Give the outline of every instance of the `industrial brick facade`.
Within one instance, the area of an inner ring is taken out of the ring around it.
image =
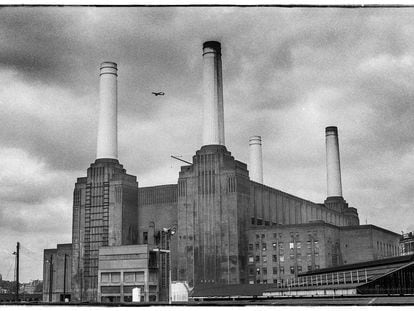
[[[249,192],[248,183],[248,174],[246,165],[235,160],[224,146],[216,145],[202,146],[193,158],[193,165],[181,167],[178,183],[178,248],[177,252],[178,264],[178,280],[187,281],[190,287],[203,283],[224,283],[231,284],[245,281],[246,246],[245,239],[245,221],[247,213]]]
[[[113,246],[137,243],[137,190],[138,186],[135,176],[128,175],[116,159],[98,159],[88,169],[86,178],[79,178],[75,186],[74,195],[72,241],[73,254],[72,267],[72,296],[77,301],[97,301],[98,264],[98,256],[99,248],[103,246]]]
[[[342,250],[343,264],[348,264],[381,259],[399,255],[399,245],[400,235],[385,229],[371,225],[362,225],[360,226],[353,226],[340,228],[341,240],[341,244],[340,246]]]
[[[317,204],[312,202],[250,180],[250,199],[249,210],[250,224],[254,226],[262,226],[298,224],[307,223],[311,221],[320,220],[338,226],[359,225],[359,220],[356,209],[348,207],[348,204],[341,198],[331,198],[326,200],[324,204]]]
[[[304,271],[313,270],[340,264],[339,243],[339,233],[338,227],[321,221],[319,222],[296,225],[277,225],[269,228],[251,229],[248,232],[248,239],[249,259],[248,257],[249,281],[250,284],[259,283],[263,284],[270,283],[274,283],[285,284],[286,280]]]
[[[193,158],[193,165],[182,166],[177,184],[138,188],[135,177],[128,175],[115,163],[108,165],[119,170],[104,177],[106,162],[100,163],[100,170],[96,170],[94,163],[88,171],[88,177],[78,179],[74,192],[73,277],[73,299],[96,301],[98,281],[97,266],[97,252],[101,247],[131,244],[146,244],[158,247],[160,242],[156,235],[164,228],[176,227],[178,231],[171,239],[169,247],[172,253],[172,280],[185,281],[192,287],[201,284],[219,283],[224,284],[285,282],[289,278],[302,272],[354,262],[380,258],[388,254],[374,248],[375,244],[395,246],[397,235],[387,231],[359,225],[358,213],[341,198],[328,198],[324,203],[318,204],[250,180],[247,165],[234,159],[224,146],[210,145],[201,148]],[[99,222],[93,221],[98,216]]]
[[[348,264],[385,258],[399,255],[398,250],[399,235],[390,231],[372,225],[340,227],[320,221],[296,225],[277,225],[269,228],[253,229],[248,230],[248,256],[249,284],[259,283],[263,284],[274,283],[285,285],[287,280],[295,277],[301,273]],[[377,245],[384,245],[387,251],[383,252],[382,246],[377,249]]]
[[[117,64],[105,61],[101,67],[101,105],[98,137],[97,160],[89,167],[86,177],[78,178],[74,191],[73,204],[72,250],[72,301],[97,301],[99,295],[100,277],[98,267],[105,273],[110,273],[110,267],[99,266],[99,255],[112,252],[116,260],[116,252],[128,251],[128,245],[145,245],[171,252],[171,268],[168,256],[159,256],[163,270],[159,275],[161,287],[165,287],[167,282],[166,271],[172,269],[172,280],[185,281],[191,287],[208,284],[235,284],[283,282],[288,278],[302,272],[353,262],[374,259],[395,254],[395,233],[359,225],[358,211],[346,203],[342,196],[339,159],[339,147],[336,127],[327,127],[328,172],[331,180],[327,199],[322,203],[314,203],[251,180],[247,165],[235,159],[224,145],[224,127],[221,62],[221,46],[219,42],[210,41],[203,44],[204,84],[204,125],[203,145],[196,153],[191,164],[181,167],[177,184],[138,188],[137,177],[128,174],[117,159]],[[173,228],[178,231],[166,239],[162,234]],[[256,152],[257,167],[261,168],[261,151]],[[112,265],[123,265],[120,260]],[[142,285],[151,292],[146,283]]]
[[[139,236],[138,243],[142,244],[153,243],[150,240],[154,238],[150,233],[150,228],[154,228],[154,232],[163,228],[168,228],[172,226],[177,226],[177,184],[170,185],[166,185],[138,188],[138,228]]]
[[[163,237],[158,237],[158,233],[163,231],[164,228],[178,227],[177,212],[177,184],[172,184],[170,185],[165,185],[149,187],[143,187],[138,189],[138,233],[139,237],[138,242],[140,244],[148,244],[157,247],[165,248]],[[174,235],[169,242],[168,248],[176,255],[177,250],[177,235]],[[172,255],[172,279],[177,279],[177,257]],[[162,256],[161,256],[162,260],[166,259]]]
[[[306,224],[317,220],[331,224],[335,228],[352,224],[359,224],[358,215],[355,208],[350,208],[342,198],[331,198],[328,204],[317,204],[250,180],[247,165],[234,159],[224,146],[212,145],[202,147],[193,158],[193,165],[181,167],[178,183],[178,276],[178,280],[187,282],[191,286],[208,283],[223,283],[230,284],[251,282],[248,267],[248,236],[245,230],[252,228],[259,230],[277,226]],[[324,258],[316,266],[329,267],[328,258]],[[339,249],[339,239],[334,246]],[[326,255],[323,248],[321,254]]]

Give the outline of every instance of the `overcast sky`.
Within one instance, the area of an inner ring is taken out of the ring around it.
[[[238,160],[248,163],[248,136],[261,135],[263,139],[264,180],[267,185],[318,203],[326,199],[325,126],[337,126],[339,130],[343,194],[349,205],[358,208],[360,223],[374,224],[399,233],[414,228],[414,8],[386,9],[200,7],[133,7],[126,8],[62,7],[7,7],[0,9],[0,274],[9,281],[14,278],[14,251],[17,240],[22,244],[20,280],[41,279],[43,248],[56,248],[56,243],[71,243],[72,195],[77,177],[86,176],[86,170],[95,159],[97,124],[99,65],[102,61],[116,61],[119,69],[119,159],[130,174],[136,175],[140,186],[176,183],[181,163],[171,159],[169,155],[180,155],[188,161],[201,146],[202,128],[202,43],[207,40],[220,40],[222,45],[226,146]],[[166,96],[152,96],[151,91],[164,91]]]

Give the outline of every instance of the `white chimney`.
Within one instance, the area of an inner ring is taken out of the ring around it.
[[[221,46],[219,42],[215,41],[208,41],[203,44],[203,98],[204,102],[203,117],[203,145],[225,145],[224,132],[224,120],[223,97],[222,72],[221,55]]]
[[[117,64],[112,62],[103,62],[100,67],[100,99],[99,118],[97,144],[97,159],[105,158],[118,159],[117,133]]]
[[[336,126],[330,126],[326,128],[325,132],[326,134],[326,154],[327,176],[327,197],[342,197],[341,173],[340,164],[339,146],[338,137],[338,131]]]
[[[249,171],[250,179],[256,182],[263,184],[263,175],[262,152],[262,143],[261,136],[252,136],[249,140],[249,156],[250,164]]]

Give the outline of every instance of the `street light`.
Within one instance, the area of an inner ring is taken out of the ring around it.
[[[15,299],[17,303],[19,300],[19,242],[17,242],[17,247],[16,251],[12,253],[15,257],[16,255],[15,266],[16,271],[15,269],[16,284],[15,293],[16,296]]]
[[[51,253],[50,257],[50,261],[49,259],[44,260],[48,263],[49,263],[49,302],[52,302],[52,292],[53,274],[53,256]]]
[[[168,266],[169,264],[168,275],[169,280],[168,301],[170,305],[172,301],[171,288],[172,281],[171,278],[171,272],[172,268],[171,263],[171,249],[170,244],[171,238],[176,232],[176,228],[177,227],[173,226],[168,228],[163,228],[162,231],[166,234],[167,240],[167,241],[166,245],[167,249],[161,249],[161,246],[158,248],[153,249],[153,251],[168,254]]]
[[[170,253],[170,250],[168,249],[154,248],[153,251],[156,252],[168,254]],[[169,303],[171,303],[170,300],[171,282],[171,268],[170,266],[169,273],[169,284],[168,282],[169,290]],[[159,272],[159,285],[161,285],[160,280],[162,279],[162,275],[161,272]],[[159,265],[160,263],[159,269],[160,269],[159,271],[161,271],[161,259],[159,259]]]
[[[171,248],[170,244],[171,242],[171,238],[176,232],[176,228],[177,227],[173,226],[169,228],[163,228],[163,231],[166,233],[167,237],[167,243],[169,254],[168,253],[169,265],[169,304],[173,303],[172,302],[172,281],[171,277],[172,273],[171,274],[172,269],[171,260]]]

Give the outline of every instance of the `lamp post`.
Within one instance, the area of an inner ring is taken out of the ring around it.
[[[172,285],[172,281],[171,277],[172,273],[171,274],[172,269],[171,260],[171,247],[170,245],[171,241],[171,237],[176,233],[176,229],[173,225],[173,227],[167,228],[163,228],[163,231],[166,233],[167,237],[167,247],[169,252],[168,256],[169,266],[169,304],[173,303],[172,302],[172,291],[171,293]]]
[[[152,250],[155,252],[159,252],[160,254],[162,253],[169,254],[171,250],[167,249],[156,248]],[[170,276],[171,278],[171,269],[169,269],[169,303],[171,303],[170,300],[171,281]],[[162,279],[162,274],[160,274],[160,279]],[[161,260],[160,262],[160,270],[161,268]],[[159,283],[160,285],[160,280]]]
[[[66,275],[67,271],[66,273],[67,261],[67,255],[65,252],[64,257],[64,269],[63,286],[63,301],[66,302]]]
[[[20,244],[21,243],[17,242],[16,249],[16,251],[12,254],[16,256],[16,263],[15,267],[16,271],[15,270],[16,276],[16,296],[15,298],[17,303],[19,300],[19,258]]]
[[[52,292],[53,274],[53,255],[51,254],[50,256],[50,260],[46,259],[48,260],[45,261],[49,263],[49,302],[52,302]]]
[[[168,267],[169,265],[168,274],[168,280],[169,278],[168,287],[168,301],[170,305],[172,301],[171,288],[172,281],[171,280],[171,269],[172,271],[171,264],[171,246],[170,248],[171,237],[176,233],[176,229],[174,225],[171,227],[162,229],[162,232],[164,232],[166,236],[166,242],[165,249],[161,249],[161,245],[160,244],[160,248],[156,248],[152,251],[169,254],[168,255]]]

